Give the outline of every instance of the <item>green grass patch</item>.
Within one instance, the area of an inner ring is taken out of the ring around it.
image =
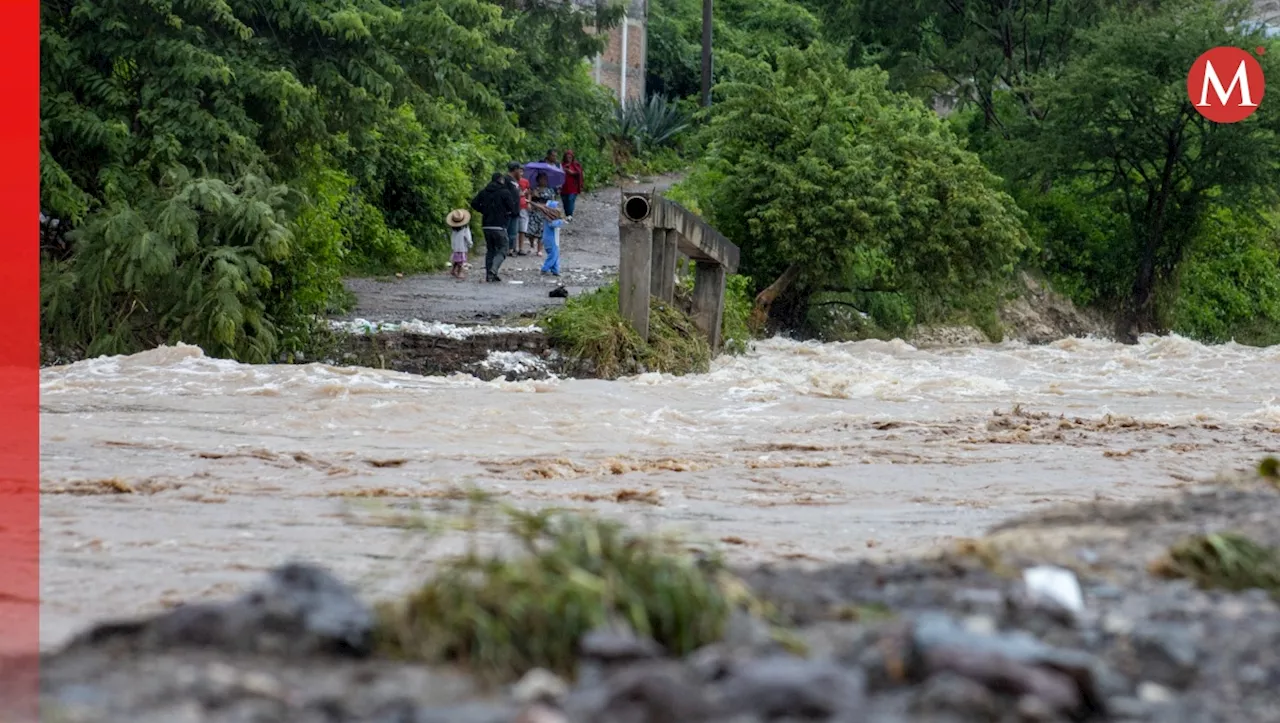
[[[723,353],[736,354],[745,352],[753,336],[749,324],[755,297],[754,280],[748,276],[733,274],[726,277],[724,304],[721,331]],[[692,298],[696,265],[687,259],[677,266],[678,282],[676,292],[677,299],[686,302]]]
[[[440,572],[401,602],[380,606],[377,638],[381,653],[402,659],[458,663],[488,680],[510,680],[537,666],[572,676],[579,639],[589,631],[621,622],[664,646],[671,654],[682,655],[720,639],[734,609],[771,617],[771,610],[757,602],[715,553],[697,557],[675,538],[633,534],[618,523],[575,512],[550,510],[533,513],[485,503],[471,508],[491,516],[519,546],[521,554],[502,556],[471,552],[444,564]],[[464,529],[481,530],[484,524],[467,524]]]
[[[1246,536],[1234,533],[1220,533],[1191,537],[1173,546],[1166,557],[1156,563],[1152,571],[1165,577],[1190,579],[1200,587],[1238,591],[1252,589],[1263,589],[1280,595],[1280,551],[1259,544]]]
[[[597,375],[607,379],[642,370],[675,374],[702,373],[709,369],[711,354],[707,341],[687,314],[673,306],[655,299],[651,302],[650,337],[647,343],[622,316],[618,307],[618,286],[616,281],[595,291],[567,300],[564,306],[544,316],[539,325],[546,330],[553,345],[569,356],[593,364]]]

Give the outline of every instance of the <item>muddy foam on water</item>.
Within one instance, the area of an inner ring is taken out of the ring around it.
[[[974,535],[1008,515],[1055,502],[1150,497],[1246,464],[1280,447],[1280,347],[1206,346],[1176,336],[1128,346],[1078,338],[1036,348],[1015,344],[922,351],[902,342],[802,343],[779,339],[760,342],[749,355],[720,358],[708,374],[678,378],[654,373],[620,381],[483,382],[468,376],[425,378],[385,371],[312,365],[249,366],[206,357],[194,346],[167,347],[131,356],[95,359],[42,371],[43,637],[48,646],[97,618],[148,612],[180,600],[234,593],[263,570],[291,557],[315,560],[364,585],[370,595],[392,594],[423,574],[456,540],[432,547],[388,521],[426,513],[474,484],[521,504],[580,506],[723,543],[737,559],[815,561],[916,552],[957,536]]]

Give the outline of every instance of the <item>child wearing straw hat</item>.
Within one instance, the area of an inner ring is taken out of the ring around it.
[[[455,278],[461,280],[465,278],[464,266],[467,262],[468,251],[473,247],[473,240],[469,224],[471,220],[471,213],[465,209],[455,209],[449,213],[446,219],[446,223],[451,229],[451,246],[452,254],[451,258],[452,266],[450,273]]]

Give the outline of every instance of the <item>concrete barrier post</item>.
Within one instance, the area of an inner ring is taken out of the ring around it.
[[[653,233],[653,246],[651,286],[651,294],[668,303],[674,301],[675,275],[675,270],[678,251],[678,233],[672,229],[654,228]]]
[[[648,340],[654,233],[651,218],[651,202],[647,193],[624,194],[619,225],[620,256],[619,261],[619,310],[623,317],[628,320],[643,339]]]
[[[693,316],[696,326],[706,334],[713,355],[718,354],[721,343],[721,333],[726,275],[725,268],[716,262],[697,260],[695,268],[695,280],[693,294]]]

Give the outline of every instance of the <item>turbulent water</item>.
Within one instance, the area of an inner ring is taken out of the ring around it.
[[[722,544],[741,560],[826,560],[909,552],[981,531],[999,518],[1057,501],[1146,498],[1246,464],[1277,448],[1280,432],[1280,347],[1207,346],[1167,336],[1133,346],[1073,339],[1042,347],[1011,345],[925,351],[900,343],[803,344],[779,339],[763,342],[750,355],[719,359],[710,374],[678,378],[654,374],[621,381],[482,382],[470,377],[434,378],[329,366],[249,366],[209,358],[185,346],[46,369],[42,377],[42,639],[50,646],[93,619],[151,611],[179,600],[233,593],[263,569],[295,556],[316,560],[384,595],[418,575],[431,554],[391,519],[447,500],[475,484],[519,503],[589,506],[636,522],[675,528]]]

